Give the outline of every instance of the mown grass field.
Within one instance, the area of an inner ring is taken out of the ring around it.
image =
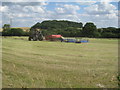
[[[84,43],[80,44],[59,42],[37,41],[27,41],[27,37],[7,37],[2,39],[2,62],[3,78],[2,76],[3,82],[3,88],[7,87],[8,88],[22,88],[20,87],[29,88],[103,88],[101,87],[108,88],[113,88],[118,87],[117,83],[118,83],[116,78],[118,69],[118,40],[116,39],[88,39],[91,41],[88,43]]]

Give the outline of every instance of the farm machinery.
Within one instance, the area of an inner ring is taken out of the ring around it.
[[[64,36],[58,35],[48,35],[44,37],[41,30],[36,28],[34,29],[33,27],[30,31],[29,37],[28,40],[31,41],[31,40],[36,41],[38,40],[41,41],[45,40],[50,41],[58,41],[70,43],[85,43],[89,42],[89,40],[83,39],[67,38],[62,37]]]
[[[30,33],[29,36],[28,40],[31,41],[31,40],[36,41],[38,40],[41,41],[45,38],[44,37],[42,34],[42,33],[43,32],[38,29],[31,29],[29,33]]]
[[[89,42],[89,40],[83,39],[76,39],[70,38],[66,38],[62,40],[62,42],[73,43],[85,43]]]

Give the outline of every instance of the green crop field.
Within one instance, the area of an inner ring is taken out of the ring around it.
[[[118,84],[117,78],[116,80],[118,68],[118,40],[116,39],[89,39],[90,43],[83,43],[79,44],[75,43],[55,42],[43,41],[27,41],[27,37],[3,37],[2,40],[2,68],[3,72],[2,77],[3,88],[34,88],[113,88],[118,87],[117,82]]]

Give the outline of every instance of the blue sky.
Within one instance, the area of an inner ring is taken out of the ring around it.
[[[94,22],[99,28],[102,27],[118,27],[118,2],[99,2],[96,1],[92,2],[2,2],[1,10],[2,14],[2,25],[6,23],[10,23],[10,18],[12,22],[12,27],[30,27],[35,24],[35,23],[44,21],[45,20],[68,20],[77,22],[81,22],[84,24],[87,22]]]

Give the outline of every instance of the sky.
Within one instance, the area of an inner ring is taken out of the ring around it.
[[[5,0],[5,2],[1,2],[2,5],[0,7],[0,16],[2,16],[2,18],[0,20],[0,24],[2,25],[7,24],[11,24],[13,28],[14,27],[30,27],[37,23],[37,22],[41,22],[47,20],[67,20],[77,22],[81,22],[85,25],[86,22],[93,22],[98,28],[109,27],[118,27],[118,2],[108,1],[101,1],[93,0],[85,2],[83,1],[78,1],[64,2],[65,0],[63,2],[57,1],[52,2],[48,1],[41,2],[39,1],[31,2],[25,1],[27,2],[22,2],[22,0],[18,2],[14,2],[12,1],[8,2],[9,0]]]

